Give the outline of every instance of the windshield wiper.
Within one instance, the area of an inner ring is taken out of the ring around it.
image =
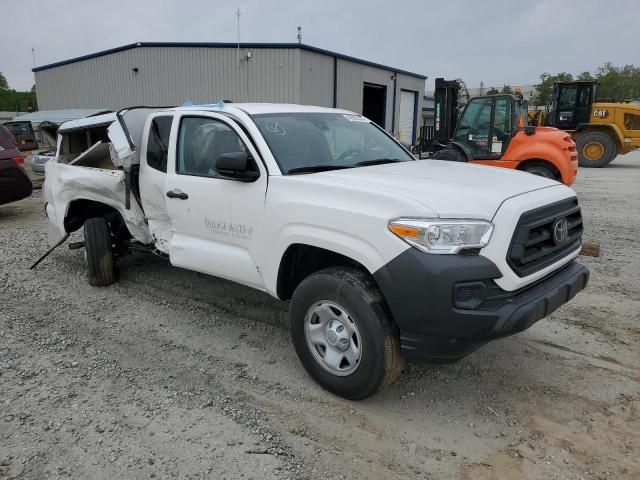
[[[356,166],[367,166],[385,164],[389,163],[393,163],[404,162],[405,160],[398,159],[392,158],[379,158],[381,159],[369,160],[356,163]]]
[[[287,170],[287,174],[313,173],[320,172],[335,170],[340,169],[345,169],[352,168],[352,166],[327,165],[314,165],[312,166],[308,166],[292,168]]]

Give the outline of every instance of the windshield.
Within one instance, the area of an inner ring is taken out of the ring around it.
[[[253,119],[267,142],[283,174],[292,173],[308,173],[317,171],[347,168],[400,161],[410,161],[414,159],[407,151],[367,119],[359,115],[335,113],[285,113],[253,115]]]

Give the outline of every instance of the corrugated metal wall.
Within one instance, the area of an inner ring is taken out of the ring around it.
[[[391,131],[392,119],[393,93],[393,72],[369,66],[338,59],[337,64],[337,104],[340,108],[344,108],[358,113],[362,113],[363,105],[363,88],[365,82],[386,86],[385,127],[386,131]]]
[[[296,49],[240,49],[241,58],[245,58],[247,52],[251,50],[251,59],[242,61],[237,67],[237,50],[232,48],[180,47],[140,47],[36,72],[36,85],[39,107],[45,109],[100,107],[115,109],[135,105],[178,105],[187,100],[197,103],[217,102],[222,99],[229,99],[237,102],[244,101],[283,102],[300,103],[300,51]]]
[[[301,94],[300,103],[308,105],[313,105],[327,107],[333,107],[333,80],[334,58],[329,56],[320,54],[313,52],[302,50],[300,51],[301,85]]]
[[[371,83],[386,86],[386,102],[385,129],[389,132],[398,133],[400,94],[400,90],[408,90],[417,92],[418,103],[416,111],[420,113],[422,106],[422,98],[425,85],[424,79],[402,74],[396,74],[396,80],[394,84],[394,71],[337,59],[337,106],[362,114],[363,102],[363,91],[364,83]],[[394,85],[396,90],[395,113],[394,112]]]
[[[236,49],[192,46],[173,46],[151,47],[142,46],[35,72],[39,108],[45,110],[94,107],[115,109],[136,105],[179,105],[190,99],[194,103],[212,103],[220,100],[297,103],[330,107],[334,106],[334,67],[337,72],[335,79],[336,106],[362,114],[364,82],[382,85],[387,87],[385,125],[386,131],[398,133],[400,89],[417,91],[418,104],[415,112],[421,112],[425,80],[400,73],[394,83],[394,71],[297,48],[264,48],[240,49],[241,62],[238,68]],[[251,59],[247,61],[245,55],[251,51]],[[396,99],[394,111],[394,84],[396,89]]]

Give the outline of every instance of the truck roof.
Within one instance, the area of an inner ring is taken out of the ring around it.
[[[220,102],[215,104],[183,105],[184,106],[162,108],[162,110],[169,111],[225,111],[230,113],[239,110],[251,115],[287,113],[335,113],[354,114],[348,110],[305,105],[278,103],[228,103]],[[117,118],[115,112],[103,114],[95,116],[64,122],[60,129],[61,132],[99,125],[108,124],[114,122]],[[131,107],[120,110],[123,111],[131,110],[142,107]]]
[[[73,130],[90,126],[101,125],[111,123],[116,120],[116,113],[112,112],[110,113],[102,114],[89,117],[72,120],[64,122],[59,128],[59,132]]]
[[[347,110],[306,105],[279,103],[227,103],[221,102],[216,104],[194,105],[176,107],[172,110],[182,111],[186,110],[190,111],[194,110],[201,111],[218,111],[223,110],[232,111],[236,109],[241,110],[249,114],[290,113],[327,113],[331,112],[348,113],[354,113]]]

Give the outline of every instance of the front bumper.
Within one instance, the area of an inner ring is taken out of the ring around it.
[[[494,263],[482,256],[448,255],[441,256],[424,254],[414,249],[409,249],[374,274],[400,331],[401,348],[406,359],[446,363],[458,360],[491,340],[526,330],[539,320],[547,316],[586,287],[589,277],[589,269],[574,261],[548,276],[522,289],[511,292],[503,290],[492,281],[501,276]]]

